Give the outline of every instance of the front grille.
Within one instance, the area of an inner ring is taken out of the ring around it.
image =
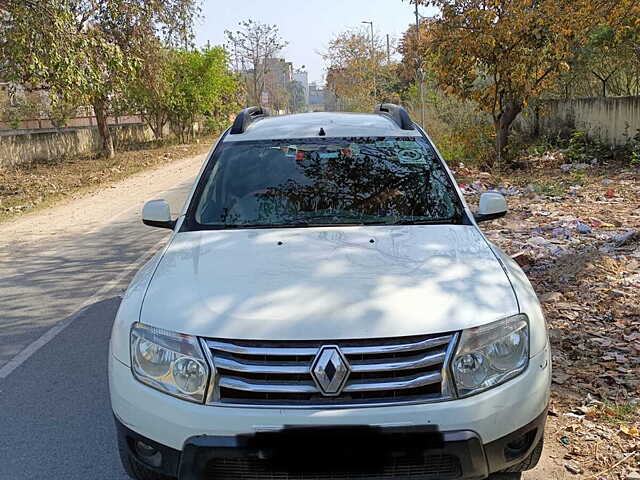
[[[275,466],[268,462],[248,457],[232,457],[216,459],[208,463],[204,478],[208,479],[223,480],[335,480],[357,479],[378,480],[405,479],[453,479],[461,477],[461,466],[457,457],[450,455],[429,455],[419,458],[403,458],[393,459],[375,471],[364,472],[333,470],[329,471],[297,470],[289,470]]]
[[[211,353],[211,359],[217,371],[216,379],[209,396],[209,403],[227,405],[306,407],[317,406],[374,405],[378,404],[441,400],[451,397],[446,365],[449,355],[456,343],[457,334],[447,334],[380,339],[323,341],[256,341],[236,340],[232,341],[208,339],[204,343]],[[350,373],[341,393],[335,396],[323,395],[311,373],[313,363],[322,346],[337,346],[349,363]]]

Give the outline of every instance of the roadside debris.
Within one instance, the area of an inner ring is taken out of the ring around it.
[[[540,298],[548,323],[553,357],[552,396],[547,433],[560,452],[555,460],[558,468],[579,479],[640,480],[640,296],[640,171],[620,168],[604,171],[594,164],[560,164],[563,155],[551,156],[531,160],[531,165],[541,165],[538,169],[509,175],[499,179],[466,168],[460,173],[461,187],[472,210],[481,193],[488,190],[501,191],[508,196],[509,214],[504,218],[481,225],[488,238],[510,255],[526,272]]]
[[[582,469],[578,466],[572,463],[565,463],[565,467],[569,472],[574,474],[578,474],[582,473]]]
[[[560,165],[560,169],[564,172],[567,172],[573,170],[584,170],[590,167],[590,165],[585,163],[575,163],[573,164],[564,164]]]

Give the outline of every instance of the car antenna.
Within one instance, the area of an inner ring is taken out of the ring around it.
[[[325,130],[321,127],[318,135],[321,136],[326,136],[326,134]]]

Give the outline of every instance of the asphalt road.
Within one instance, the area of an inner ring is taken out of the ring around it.
[[[135,266],[156,251],[167,239],[168,231],[146,227],[140,221],[140,208],[136,208],[79,236],[59,234],[48,244],[29,242],[0,245],[0,480],[73,479],[118,480],[128,479],[120,466],[115,443],[115,431],[108,396],[107,373],[108,340],[121,295],[136,270]],[[173,212],[178,212],[191,184],[188,180],[161,196],[171,202]]]

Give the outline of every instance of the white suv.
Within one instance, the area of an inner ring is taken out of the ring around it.
[[[399,106],[383,104],[372,114],[318,113],[273,117],[256,107],[244,110],[212,149],[180,216],[172,221],[166,201],[150,201],[142,211],[145,224],[174,230],[168,245],[139,271],[125,294],[112,331],[109,361],[110,390],[122,461],[129,475],[138,479],[306,479],[389,478],[422,479],[484,478],[497,472],[514,479],[537,463],[541,453],[550,383],[550,353],[544,317],[532,287],[518,265],[483,236],[476,223],[505,215],[507,203],[499,193],[483,193],[477,213],[471,214],[449,170],[423,130]]]

